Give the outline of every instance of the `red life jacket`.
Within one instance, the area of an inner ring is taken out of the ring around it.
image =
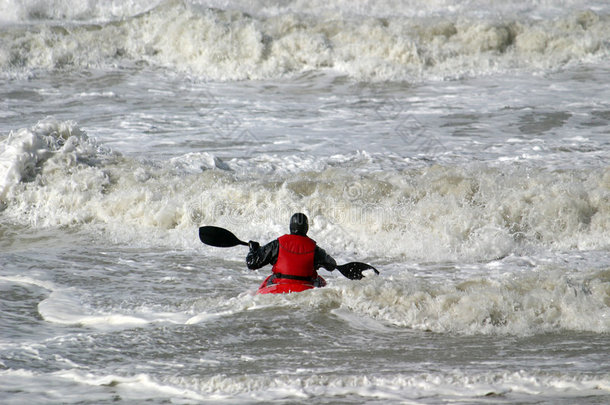
[[[314,279],[318,276],[314,266],[314,255],[316,246],[316,242],[306,236],[288,234],[278,238],[279,246],[278,258],[272,270],[275,274],[279,273],[284,275],[310,278]]]

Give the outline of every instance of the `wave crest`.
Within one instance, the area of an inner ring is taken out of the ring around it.
[[[514,69],[537,70],[557,69],[569,63],[594,61],[607,57],[610,38],[609,16],[588,11],[576,12],[558,19],[537,21],[524,19],[502,20],[455,17],[389,17],[345,16],[338,14],[319,16],[292,13],[254,17],[244,12],[195,7],[180,1],[172,0],[144,13],[125,19],[97,24],[37,23],[2,29],[3,44],[0,48],[0,68],[5,72],[40,69],[83,69],[121,65],[131,66],[143,63],[214,80],[268,79],[315,70],[329,69],[358,81],[416,81],[498,73]]]
[[[439,166],[409,168],[401,171],[375,171],[364,174],[354,173],[353,158],[338,166],[335,157],[316,162],[315,170],[295,170],[293,157],[273,160],[278,172],[254,177],[267,163],[253,160],[239,171],[234,170],[238,162],[233,160],[224,162],[208,152],[192,153],[161,162],[138,161],[101,148],[73,123],[44,120],[31,129],[21,129],[10,135],[0,146],[3,166],[2,193],[6,208],[4,213],[20,223],[58,226],[91,224],[100,225],[119,238],[148,239],[158,237],[167,244],[167,234],[173,235],[173,243],[190,245],[195,237],[193,231],[200,225],[213,224],[239,230],[241,239],[271,239],[284,230],[292,212],[303,211],[310,215],[312,236],[331,243],[336,251],[359,251],[363,255],[432,260],[487,260],[499,258],[536,246],[554,249],[608,249],[610,238],[610,170],[606,168],[554,171],[542,168],[473,166],[469,167]]]

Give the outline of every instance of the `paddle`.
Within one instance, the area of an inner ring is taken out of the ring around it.
[[[205,244],[212,246],[219,247],[233,247],[239,245],[243,245],[248,246],[248,243],[240,240],[231,232],[223,228],[212,226],[204,226],[199,228],[199,237],[201,241]]]
[[[204,226],[199,228],[199,237],[202,243],[212,246],[219,247],[233,247],[239,245],[243,245],[248,246],[248,243],[240,240],[233,233],[226,229],[214,226]],[[365,276],[361,273],[366,270],[373,270],[375,274],[379,274],[379,271],[372,266],[361,262],[350,262],[336,267],[346,278],[354,280],[360,280]]]
[[[365,270],[373,270],[378,276],[379,271],[372,266],[365,263],[359,262],[351,262],[335,267],[347,278],[353,280],[360,280],[365,276],[361,273]]]

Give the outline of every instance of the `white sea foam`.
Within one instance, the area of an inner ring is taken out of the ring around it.
[[[12,187],[21,182],[33,181],[44,164],[49,160],[56,161],[62,159],[61,164],[70,164],[96,154],[96,150],[93,143],[89,143],[85,134],[71,121],[62,122],[52,119],[47,119],[40,122],[31,129],[24,128],[15,132],[11,132],[0,144],[0,200],[4,200]],[[49,161],[48,166],[52,167],[53,163]]]
[[[340,14],[318,15],[291,13],[257,17],[232,9],[223,10],[193,6],[180,1],[168,1],[151,10],[116,22],[96,24],[32,23],[28,26],[5,27],[0,52],[0,69],[4,72],[30,71],[37,69],[84,69],[142,62],[215,80],[237,80],[275,78],[307,71],[329,69],[359,81],[440,79],[491,74],[519,69],[530,71],[559,69],[567,64],[603,60],[609,53],[610,25],[606,14],[589,10],[574,10],[558,17],[534,20],[524,16],[503,18],[483,17],[426,16],[419,18],[395,15],[383,18],[350,16]]]
[[[73,292],[63,290],[59,290],[51,293],[49,297],[40,302],[38,306],[38,311],[45,321],[54,323],[70,325],[80,325],[92,327],[107,328],[112,328],[135,327],[145,325],[148,321],[140,317],[130,315],[116,314],[88,314],[85,306],[81,303]]]
[[[56,289],[55,285],[51,281],[43,280],[38,279],[26,276],[0,276],[0,281],[9,282],[7,283],[29,284],[34,285],[52,291]]]
[[[186,322],[191,316],[183,312],[172,313],[155,311],[145,308],[141,308],[127,312],[120,308],[105,311],[91,308],[79,298],[78,290],[71,288],[63,288],[50,281],[41,280],[27,276],[0,276],[0,282],[23,284],[29,284],[41,287],[49,291],[49,295],[38,304],[37,308],[40,315],[46,322],[68,325],[79,325],[104,330],[115,330],[142,326],[154,323],[174,323],[181,324]]]
[[[262,402],[288,398],[319,397],[335,397],[342,398],[353,396],[364,399],[368,398],[382,399],[391,401],[418,400],[440,396],[444,398],[470,399],[496,395],[518,398],[522,395],[536,394],[542,396],[556,398],[566,395],[578,396],[583,394],[603,396],[608,394],[609,386],[603,378],[589,378],[580,376],[558,375],[523,371],[500,373],[465,373],[457,371],[447,373],[399,374],[392,377],[369,376],[362,374],[347,376],[324,375],[299,377],[293,375],[228,377],[221,375],[202,380],[179,378],[170,378],[173,383],[211,396],[217,400],[228,399],[245,401],[254,400]]]
[[[576,0],[554,0],[541,2],[534,0],[515,0],[508,3],[494,3],[492,7],[487,0],[471,0],[467,2],[455,2],[444,0],[432,0],[424,2],[417,0],[361,0],[357,1],[343,0],[326,1],[322,0],[295,0],[287,2],[280,0],[197,0],[193,3],[223,9],[232,8],[246,11],[251,14],[268,16],[293,13],[298,14],[323,15],[336,14],[350,16],[355,16],[359,15],[381,17],[403,16],[410,17],[464,15],[471,16],[508,15],[532,15],[536,17],[560,15],[582,7],[582,1]],[[598,11],[607,10],[608,4],[602,0],[586,2],[588,6]]]
[[[394,269],[380,266],[383,273],[378,277],[370,275],[358,282],[347,280],[340,276],[328,276],[329,285],[322,289],[314,289],[301,294],[263,295],[242,294],[230,299],[203,299],[192,309],[198,314],[187,320],[186,324],[196,324],[233,316],[246,311],[266,311],[270,308],[291,308],[297,311],[329,311],[352,329],[392,333],[392,327],[463,335],[528,336],[562,332],[579,332],[608,333],[610,329],[610,308],[607,303],[610,296],[610,274],[608,270],[567,269],[541,264],[519,274],[512,270],[508,273],[490,271],[487,267],[479,277],[469,271],[448,281],[449,274],[441,271],[437,275],[439,279],[429,278],[403,266]]]
[[[274,172],[254,182],[248,174],[259,169],[255,159],[243,174],[232,172],[230,165],[208,153],[190,154],[164,162],[153,163],[127,158],[100,148],[72,123],[45,120],[32,129],[22,129],[10,135],[2,144],[4,214],[18,222],[43,226],[91,226],[103,229],[115,238],[154,242],[156,235],[166,243],[193,245],[191,232],[200,225],[214,224],[240,230],[245,237],[265,239],[282,231],[292,211],[305,210],[312,220],[312,236],[331,242],[331,247],[340,251],[357,249],[363,254],[436,260],[500,258],[527,247],[543,246],[556,249],[607,249],[610,238],[609,172],[607,168],[559,171],[516,167],[442,166],[354,174],[349,166],[335,168],[336,157],[315,161],[316,172],[293,168],[294,159],[276,160]],[[268,230],[261,234],[262,225]]]
[[[62,288],[51,292],[49,296],[38,304],[38,311],[45,321],[65,325],[78,325],[103,330],[118,330],[144,326],[156,323],[173,323],[182,324],[190,317],[186,314],[181,312],[172,313],[166,312],[156,312],[143,309],[127,311],[119,308],[112,310],[98,310],[91,308],[79,298],[76,291]]]
[[[333,15],[346,16],[370,16],[383,18],[396,16],[409,17],[443,16],[464,15],[474,17],[483,17],[492,15],[513,16],[529,15],[538,18],[560,16],[575,10],[580,10],[583,5],[581,0],[555,0],[542,2],[529,0],[516,0],[509,3],[495,4],[491,8],[486,0],[474,0],[467,2],[452,2],[445,0],[431,0],[424,3],[418,0],[363,0],[359,1],[341,0],[328,1],[320,0],[299,0],[286,2],[281,0],[187,0],[183,3],[204,8],[213,8],[227,10],[239,10],[252,15],[267,17],[285,14],[299,14],[323,16]],[[39,20],[67,20],[96,21],[111,19],[120,19],[139,14],[168,1],[158,0],[138,0],[94,2],[85,0],[5,0],[0,7],[1,14],[0,21],[11,22]],[[598,12],[608,11],[608,4],[603,0],[589,0],[586,5],[591,9]]]
[[[586,275],[568,275],[564,269],[553,270],[542,268],[525,275],[477,278],[471,278],[463,282],[437,283],[402,274],[379,278],[362,283],[347,283],[319,292],[329,299],[335,299],[344,307],[358,314],[393,325],[444,333],[475,334],[503,334],[523,336],[563,330],[603,333],[610,331],[610,312],[607,302],[610,292],[610,282],[608,270]]]
[[[610,394],[605,356],[609,330],[610,173],[608,166],[608,2],[603,0],[432,1],[406,0],[212,0],[174,1],[0,0],[0,128],[0,266],[1,306],[0,395],[3,403],[162,402],[193,403],[346,402],[420,403],[475,402],[605,403]],[[310,235],[340,263],[363,260],[378,267],[382,276],[355,281],[323,271],[329,286],[296,294],[253,295],[269,268],[250,273],[244,266],[245,247],[222,249],[202,245],[196,236],[199,225],[223,225],[244,240],[268,241],[287,231],[289,215],[298,210],[310,215]],[[442,143],[440,150],[428,146],[434,139]]]
[[[259,295],[243,294],[238,297],[213,303],[206,300],[205,310],[187,321],[190,325],[245,311],[264,311],[271,307],[330,311],[340,320],[352,328],[378,332],[395,327],[461,335],[501,335],[528,336],[563,331],[605,333],[610,332],[610,313],[608,302],[610,295],[610,275],[607,270],[595,271],[560,269],[541,265],[521,274],[499,274],[488,271],[484,277],[469,276],[463,280],[447,281],[447,274],[436,280],[410,274],[412,269],[401,268],[396,271],[385,268],[381,277],[368,277],[358,282],[329,277],[330,283],[326,288],[312,290],[302,294],[274,295]]]
[[[5,390],[14,389],[18,387],[23,390],[3,399],[4,404],[18,404],[23,403],[24,397],[20,395],[25,392],[29,401],[40,402],[81,403],[84,397],[95,402],[105,402],[111,398],[113,394],[109,394],[109,390],[119,392],[122,399],[129,401],[144,401],[148,399],[165,398],[179,398],[183,401],[201,401],[206,398],[192,390],[177,386],[156,381],[147,374],[138,374],[131,376],[109,375],[99,375],[83,372],[77,369],[60,371],[48,373],[39,373],[26,370],[0,370],[1,381],[0,389]],[[64,389],[58,389],[59,385]]]
[[[4,0],[0,5],[0,22],[7,23],[23,22],[41,20],[51,20],[102,21],[126,18],[145,11],[153,7],[162,1],[138,0],[113,0],[101,2],[82,0]]]
[[[217,375],[205,378],[172,376],[159,380],[147,374],[137,374],[129,376],[115,375],[98,375],[76,370],[67,370],[44,374],[23,370],[2,370],[0,374],[3,378],[0,387],[20,387],[27,390],[31,398],[54,400],[56,394],[44,392],[47,387],[54,387],[61,382],[69,385],[70,391],[62,392],[62,402],[72,403],[86,392],[88,398],[101,401],[118,392],[123,400],[140,400],[166,398],[179,401],[213,403],[228,401],[252,402],[261,403],[288,399],[297,400],[307,397],[378,399],[397,401],[431,399],[438,397],[460,400],[474,400],[497,396],[517,401],[532,395],[549,400],[584,397],[603,397],[610,393],[607,379],[602,376],[594,376],[548,373],[543,371],[485,372],[474,373],[457,370],[444,372],[416,373],[398,373],[393,376],[370,376],[362,373],[346,376],[335,373],[309,376],[281,375],[249,375],[237,376]],[[6,403],[17,403],[20,399],[17,395]]]

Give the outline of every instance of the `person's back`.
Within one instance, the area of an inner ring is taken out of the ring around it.
[[[246,263],[249,269],[257,269],[272,263],[274,276],[270,281],[283,278],[314,282],[318,279],[317,268],[323,267],[332,272],[336,267],[336,261],[322,249],[317,246],[315,241],[307,236],[308,228],[308,220],[306,214],[296,213],[290,219],[290,234],[284,235],[262,247],[258,243],[249,241],[250,250],[246,259]]]
[[[306,236],[294,234],[288,234],[278,238],[279,247],[278,258],[272,270],[275,274],[289,275],[302,277],[306,277],[314,279],[318,276],[314,265],[314,260],[316,245],[315,241]]]

